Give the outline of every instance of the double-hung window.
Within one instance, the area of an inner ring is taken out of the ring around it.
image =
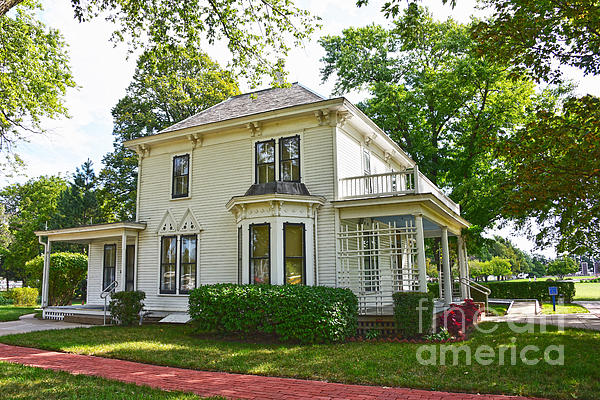
[[[160,273],[160,294],[187,294],[196,287],[197,265],[197,248],[198,242],[197,235],[183,235],[179,236],[161,236]],[[178,249],[178,240],[179,242],[179,252]]]
[[[177,236],[163,236],[161,239],[161,257],[160,280],[160,292],[164,294],[176,294],[176,274],[177,252]]]
[[[180,257],[180,275],[179,280],[180,284],[179,289],[179,294],[187,294],[196,287],[197,251],[197,235],[187,235],[185,236],[181,236]]]
[[[280,147],[279,160],[279,172],[281,181],[296,182],[300,182],[300,137],[298,135],[291,137],[281,138],[279,142]]]
[[[104,244],[103,265],[103,285],[102,290],[106,289],[116,278],[116,244]]]
[[[180,198],[189,196],[189,187],[190,157],[188,153],[184,155],[176,156],[173,159],[172,184],[172,198]]]
[[[305,244],[304,240],[305,232],[304,224],[298,223],[283,223],[284,234],[284,270],[285,284],[305,284]]]
[[[275,182],[275,140],[268,140],[270,141],[258,142],[255,145],[255,151],[256,183],[259,184],[271,182]]]
[[[270,284],[270,225],[266,223],[264,224],[254,224],[250,225],[250,283],[255,284]]]

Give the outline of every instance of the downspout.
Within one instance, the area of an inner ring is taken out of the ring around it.
[[[314,260],[314,272],[315,280],[314,278],[315,286],[318,286],[318,210],[319,206],[315,206],[314,211],[314,253],[315,251]]]

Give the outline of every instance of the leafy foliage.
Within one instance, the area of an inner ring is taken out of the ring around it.
[[[314,29],[316,20],[310,13],[295,6],[293,0],[251,0],[244,2],[233,0],[192,0],[183,2],[175,0],[162,0],[151,2],[140,0],[90,0],[83,3],[79,0],[71,0],[76,18],[83,22],[101,15],[118,26],[112,37],[114,42],[126,41],[130,49],[142,47],[151,48],[157,45],[177,46],[175,45],[196,46],[203,42],[212,45],[215,41],[224,39],[232,56],[232,65],[236,67],[241,74],[249,78],[255,84],[260,81],[260,76],[267,74],[271,76],[274,82],[280,82],[285,73],[284,68],[284,60],[291,46],[301,46],[303,40],[308,38]]]
[[[484,228],[499,217],[505,194],[500,189],[500,183],[505,180],[505,174],[496,161],[495,147],[504,133],[522,125],[526,109],[537,99],[533,82],[525,79],[510,79],[505,66],[492,63],[478,55],[468,27],[451,20],[436,23],[426,9],[411,3],[390,29],[378,26],[345,29],[342,36],[327,36],[319,40],[326,52],[322,60],[325,64],[322,70],[323,80],[336,76],[335,91],[340,92],[355,89],[367,89],[372,97],[358,106],[370,117],[418,163],[420,170],[436,184],[449,190],[453,199],[461,204],[462,213],[474,224]]]
[[[52,253],[50,257],[49,284],[49,305],[69,305],[82,280],[86,279],[88,266],[86,254],[59,252],[57,253]],[[26,267],[34,283],[40,288],[42,283],[43,265],[43,256],[37,256],[26,263]]]
[[[489,9],[492,14],[488,20],[480,22],[473,31],[481,52],[487,56],[515,66],[518,72],[526,71],[541,80],[552,80],[560,77],[560,71],[556,66],[557,61],[561,64],[580,68],[585,74],[600,74],[600,3],[596,0],[580,0],[575,2],[524,0],[483,0],[482,6]]]
[[[547,269],[547,273],[550,275],[558,276],[561,278],[568,274],[573,274],[579,270],[579,266],[573,258],[567,257],[561,257],[554,260],[548,264]]]
[[[193,290],[189,297],[189,313],[200,330],[224,333],[253,334],[265,334],[274,335],[282,341],[297,341],[303,343],[313,343],[342,341],[356,334],[358,310],[358,299],[349,289],[291,285],[277,286],[259,285],[216,284],[203,286]]]
[[[73,175],[73,181],[69,183],[68,188],[62,192],[58,200],[57,211],[53,217],[50,225],[52,229],[64,228],[103,222],[103,219],[98,205],[97,192],[97,180],[93,169],[91,160],[89,159],[80,166]]]
[[[598,163],[600,156],[600,98],[589,96],[578,98],[568,98],[561,109],[538,108],[535,118],[509,138],[501,149],[506,155],[506,168],[513,172],[503,186],[504,191],[510,195],[503,208],[503,214],[518,221],[525,226],[532,217],[541,228],[535,239],[539,247],[557,243],[557,251],[579,254],[600,254],[600,170]]]
[[[47,29],[45,25],[35,19],[34,14],[35,3],[28,1],[15,8],[14,16],[0,15],[0,151],[5,152],[18,142],[26,138],[26,133],[43,133],[42,118],[53,118],[67,115],[64,99],[67,89],[76,86],[69,67],[66,45],[57,29]]]
[[[138,158],[135,153],[123,147],[122,143],[127,140],[154,134],[169,126],[175,124],[240,92],[231,72],[224,70],[199,49],[178,47],[159,46],[143,53],[138,60],[133,79],[128,88],[125,95],[112,110],[114,122],[114,151],[105,155],[103,159],[104,167],[98,178],[103,187],[99,194],[102,212],[109,221],[134,219],[137,188],[137,174]]]
[[[571,302],[575,294],[575,284],[571,282],[537,281],[499,281],[495,282],[481,283],[493,292],[489,295],[490,298],[507,299],[537,299],[540,303],[546,301],[552,301],[549,294],[548,287],[557,285],[559,294],[564,297],[565,302]],[[471,293],[476,301],[481,300],[479,292],[473,291]]]
[[[113,321],[117,321],[121,325],[133,325],[139,321],[140,317],[140,313],[143,309],[143,301],[146,296],[144,291],[122,291],[112,294],[109,306],[111,315]]]
[[[17,280],[26,279],[25,263],[40,254],[40,246],[34,232],[45,228],[57,211],[57,205],[60,194],[67,188],[67,183],[63,178],[55,176],[42,176],[20,184],[9,185],[0,191],[0,199],[6,208],[8,219],[9,230],[12,237],[10,244],[5,249],[0,248],[2,260],[2,275]]]
[[[394,308],[394,314],[396,322],[396,329],[399,335],[404,338],[410,338],[419,337],[430,334],[433,320],[434,300],[433,302],[434,294],[430,291],[429,293],[409,292],[397,292],[393,294]]]
[[[15,306],[36,306],[38,301],[39,293],[38,288],[24,287],[19,288],[15,288],[10,290],[10,296]]]

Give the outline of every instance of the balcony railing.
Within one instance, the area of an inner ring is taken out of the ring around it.
[[[422,194],[431,193],[453,211],[460,215],[460,206],[454,202],[446,195],[415,167],[404,171],[398,171],[380,174],[376,174],[344,178],[339,179],[339,195],[340,199],[354,199],[413,194]]]

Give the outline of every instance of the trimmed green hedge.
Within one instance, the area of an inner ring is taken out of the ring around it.
[[[289,285],[280,286],[270,285],[215,284],[202,286],[190,292],[189,301],[189,313],[199,330],[223,333],[256,334],[274,335],[279,339],[285,341],[297,341],[303,343],[316,343],[342,341],[357,334],[358,300],[350,290],[338,288]]]
[[[15,306],[36,306],[38,300],[39,294],[38,289],[34,288],[26,287],[19,288],[14,288],[9,291],[10,295],[10,298]]]
[[[406,292],[397,292],[393,294],[394,308],[394,313],[396,321],[396,329],[401,337],[406,338],[412,338],[422,336],[430,333],[433,320],[434,302],[434,293]]]
[[[559,296],[564,296],[564,301],[570,303],[575,295],[575,286],[574,282],[538,281],[519,281],[515,282],[507,281],[479,282],[484,286],[488,287],[491,291],[490,298],[507,299],[536,299],[541,302],[548,302],[552,300],[548,289],[551,285],[558,287]],[[478,292],[472,289],[471,294],[475,300],[482,301]]]

